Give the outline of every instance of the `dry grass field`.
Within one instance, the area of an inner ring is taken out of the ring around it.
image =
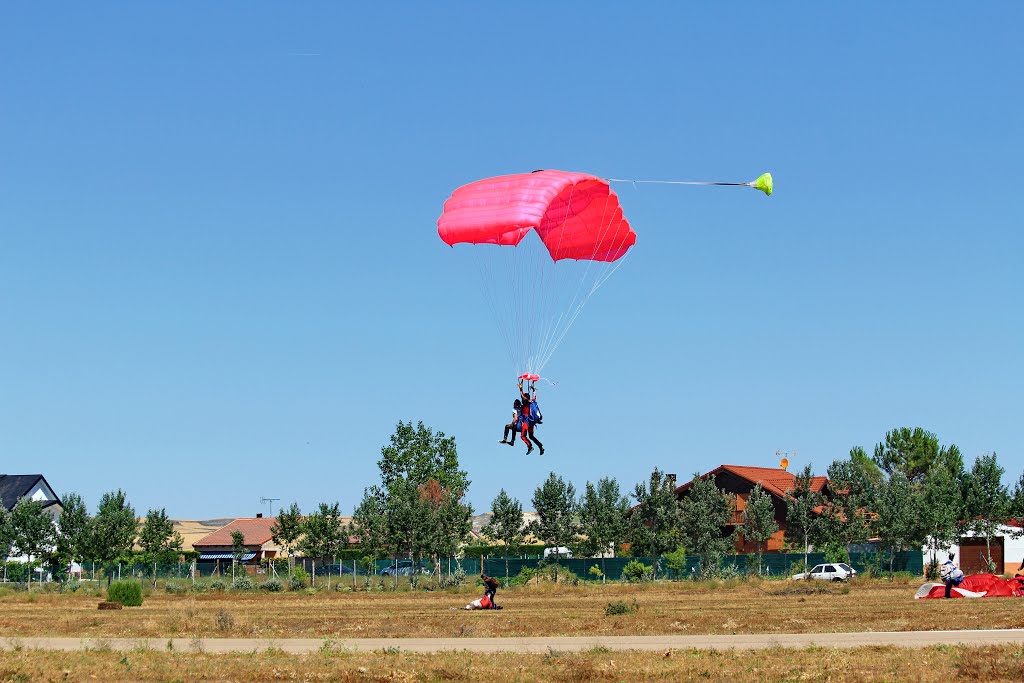
[[[705,681],[726,680],[730,683],[792,681],[860,682],[865,681],[933,682],[968,681],[1024,681],[1024,651],[1014,647],[962,648],[936,647],[919,650],[875,647],[850,650],[805,649],[722,652],[681,650],[653,653],[593,651],[582,653],[550,653],[546,655],[497,654],[484,656],[461,653],[422,655],[395,652],[348,653],[326,647],[318,654],[290,655],[274,650],[241,654],[212,654],[145,650],[122,653],[101,649],[84,652],[51,652],[24,650],[7,653],[0,659],[0,681],[23,683],[41,681],[261,681],[464,681],[476,683],[626,681]]]
[[[24,636],[115,637],[233,637],[256,638],[477,637],[605,635],[682,635],[748,633],[797,633],[1010,628],[1024,627],[1024,604],[1016,599],[948,600],[912,600],[919,580],[871,579],[844,585],[805,584],[782,581],[754,581],[719,584],[686,582],[631,585],[616,584],[568,586],[547,584],[502,590],[498,597],[504,611],[469,612],[456,610],[481,593],[471,585],[458,590],[380,592],[258,593],[148,594],[142,606],[118,611],[98,611],[96,595],[19,592],[0,595],[0,639]],[[605,615],[607,605],[622,602],[632,614]]]

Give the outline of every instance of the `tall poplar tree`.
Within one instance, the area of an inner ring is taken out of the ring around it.
[[[602,579],[605,575],[605,558],[610,548],[613,552],[625,539],[627,528],[627,517],[629,513],[629,500],[621,494],[618,482],[613,478],[600,478],[596,487],[588,481],[579,505],[580,531],[583,536],[582,546],[588,554],[600,554]]]
[[[762,557],[765,543],[780,529],[775,516],[775,508],[771,496],[765,492],[759,482],[747,497],[742,515],[742,523],[740,528],[744,538],[757,544],[758,574],[762,573]]]
[[[506,573],[506,580],[509,576],[509,553],[516,552],[521,545],[524,538],[524,526],[522,505],[518,500],[509,496],[505,490],[501,489],[499,493],[492,502],[491,506],[492,516],[490,522],[482,531],[484,536],[495,541],[501,541],[504,545],[504,550]]]
[[[528,530],[546,545],[555,548],[554,556],[556,561],[554,579],[557,584],[558,577],[558,562],[561,553],[560,548],[567,547],[575,540],[578,528],[575,520],[576,504],[574,486],[552,472],[541,486],[536,489],[532,498],[532,503],[538,517],[527,526]]]

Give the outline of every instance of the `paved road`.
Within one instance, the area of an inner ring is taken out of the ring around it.
[[[276,649],[295,654],[315,652],[327,647],[339,650],[376,651],[393,648],[408,652],[470,651],[480,652],[546,653],[550,651],[581,651],[600,647],[613,650],[732,649],[835,647],[847,648],[880,645],[904,647],[923,647],[940,644],[957,645],[986,645],[1009,644],[1024,645],[1024,629],[999,630],[880,632],[813,634],[774,634],[675,636],[603,636],[581,637],[477,638],[346,639],[342,640],[312,639],[243,639],[221,638],[188,639],[70,638],[0,638],[0,651],[23,647],[50,650],[110,649],[127,652],[138,648],[163,649],[191,652],[248,652]]]

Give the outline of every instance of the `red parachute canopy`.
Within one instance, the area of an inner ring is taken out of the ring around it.
[[[970,597],[1024,597],[1024,577],[1015,577],[1009,580],[989,573],[967,575],[959,585],[954,585],[951,590],[951,597],[955,598]],[[944,598],[945,585],[940,583],[927,583],[922,585],[914,598]]]
[[[501,176],[480,180],[458,188],[445,203],[443,212],[438,221],[438,232],[442,240],[450,246],[460,243],[517,245],[531,229],[536,231],[554,261],[569,259],[612,262],[623,256],[636,241],[636,235],[623,215],[617,196],[605,181],[593,175],[553,170],[545,170],[532,173]]]

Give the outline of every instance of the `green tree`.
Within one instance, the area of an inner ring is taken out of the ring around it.
[[[62,553],[67,555],[69,562],[77,561],[84,562],[89,551],[91,528],[91,519],[88,513],[86,504],[80,495],[74,492],[70,492],[63,497],[62,510],[59,517],[58,526],[58,543]]]
[[[382,448],[378,465],[381,475],[382,486],[386,489],[399,479],[408,481],[416,486],[423,485],[432,479],[437,480],[441,487],[464,495],[470,484],[467,473],[459,468],[457,449],[454,437],[448,437],[442,432],[435,433],[421,422],[414,427],[411,421],[407,423],[399,421],[387,445]]]
[[[882,486],[878,497],[877,510],[878,517],[876,531],[883,547],[890,552],[890,576],[893,572],[893,564],[896,553],[916,547],[920,548],[924,539],[921,523],[921,500],[920,495],[903,472],[896,470]]]
[[[817,508],[822,505],[822,495],[813,489],[813,476],[809,463],[802,472],[795,477],[793,488],[787,491],[787,511],[785,537],[788,544],[795,545],[802,545],[804,549],[804,564],[806,568],[811,540],[817,531]]]
[[[232,551],[232,579],[234,580],[236,571],[236,567],[246,553],[246,543],[244,534],[240,529],[235,529],[230,532]]]
[[[31,569],[34,561],[47,552],[52,552],[56,537],[53,518],[44,509],[41,502],[33,500],[27,497],[23,497],[17,501],[11,513],[10,520],[13,544],[18,549],[19,553],[27,556],[29,568],[29,583],[31,583]]]
[[[880,486],[886,476],[872,458],[860,445],[850,448],[849,459],[852,467],[876,487]]]
[[[585,552],[591,555],[600,554],[602,578],[605,581],[605,557],[610,549],[613,551],[625,540],[629,510],[629,499],[622,495],[617,480],[613,478],[601,478],[595,487],[591,482],[587,482],[579,507],[580,531],[584,537],[581,545]]]
[[[629,511],[628,538],[634,555],[650,554],[654,559],[655,572],[657,567],[657,557],[678,548],[682,543],[680,504],[675,492],[675,482],[673,478],[666,475],[656,467],[650,475],[649,484],[640,483],[635,486],[633,496],[637,504]]]
[[[504,549],[506,572],[506,580],[509,575],[509,566],[508,561],[509,553],[517,552],[524,538],[524,527],[522,505],[518,500],[509,496],[502,488],[491,504],[492,517],[489,523],[482,531],[484,536],[494,541],[501,541],[504,545]]]
[[[1009,512],[1011,517],[1018,518],[1024,517],[1024,472],[1014,486],[1011,496],[1010,508]]]
[[[10,513],[4,505],[0,505],[0,555],[6,560],[11,553],[11,547],[13,543],[13,529],[11,524]]]
[[[874,453],[874,462],[890,476],[897,471],[902,472],[911,483],[921,483],[933,463],[938,459],[947,460],[951,458],[959,457],[959,451],[954,444],[947,448],[939,445],[938,436],[919,427],[912,429],[903,426],[886,433],[885,441],[876,445]]]
[[[288,558],[288,564],[289,576],[291,576],[294,566],[293,550],[297,545],[303,533],[303,518],[298,502],[292,502],[288,508],[280,510],[276,519],[270,530],[274,542],[283,548]]]
[[[962,466],[955,461],[938,462],[930,468],[926,476],[922,494],[922,504],[919,518],[926,538],[926,544],[931,556],[929,571],[930,576],[937,575],[939,564],[938,552],[948,550],[957,541],[960,521],[964,519],[965,511],[961,482],[963,478]]]
[[[152,584],[155,588],[157,576],[157,564],[160,558],[167,556],[170,552],[182,550],[183,541],[179,533],[174,529],[173,521],[168,518],[165,508],[150,508],[143,522],[139,534],[139,544],[150,557],[153,569],[152,578]]]
[[[764,545],[779,528],[775,515],[775,508],[771,496],[765,492],[759,482],[748,495],[742,515],[741,531],[745,539],[757,544],[758,574],[762,573],[762,558]]]
[[[557,584],[558,577],[558,563],[561,547],[568,547],[575,539],[577,535],[575,490],[572,484],[566,482],[552,471],[543,484],[535,490],[531,500],[538,517],[528,525],[527,529],[547,546],[554,547],[555,567],[554,579]]]
[[[378,464],[381,475],[381,485],[368,488],[355,516],[353,527],[356,535],[374,543],[378,549],[385,549],[395,554],[405,554],[418,566],[420,558],[427,554],[433,557],[437,569],[440,554],[453,553],[470,531],[471,510],[464,500],[469,481],[465,472],[459,468],[455,439],[433,431],[421,422],[415,427],[400,421],[387,446],[383,446]],[[410,584],[415,585],[414,574]]]
[[[432,557],[435,578],[440,576],[440,560],[442,556],[450,557],[457,554],[459,546],[467,539],[472,527],[472,508],[462,501],[461,491],[447,490],[435,478],[417,487],[423,510],[420,522],[426,532],[422,536],[424,543],[418,550],[423,554]]]
[[[682,537],[687,549],[701,556],[701,576],[715,576],[720,566],[721,557],[735,549],[735,531],[723,533],[725,529],[733,524],[733,515],[736,507],[734,497],[719,489],[711,477],[703,478],[696,472],[687,493],[681,500],[680,507]]]
[[[376,487],[364,489],[363,498],[355,509],[349,528],[349,534],[357,540],[360,548],[371,561],[388,554],[389,550],[388,543],[387,516],[382,492]]]
[[[303,527],[303,535],[299,547],[303,554],[313,560],[313,580],[315,586],[316,568],[316,561],[320,560],[324,563],[334,558],[347,542],[347,538],[344,534],[340,511],[340,506],[337,501],[332,504],[320,503],[317,510],[306,517]],[[328,588],[330,588],[330,575],[328,575]]]
[[[102,563],[110,563],[131,550],[136,538],[138,526],[134,508],[128,503],[125,492],[119,489],[114,492],[106,492],[102,496],[92,523],[90,545],[92,558]],[[108,586],[112,578],[108,571]]]
[[[964,483],[964,498],[966,517],[966,530],[973,532],[975,536],[984,537],[986,541],[987,560],[991,572],[995,569],[991,555],[991,539],[1009,516],[1011,501],[1007,487],[1001,482],[1005,470],[998,464],[996,454],[992,453],[977,457]]]
[[[860,449],[852,449],[849,458],[834,461],[828,468],[828,477],[832,494],[830,498],[822,501],[822,510],[815,523],[816,527],[811,540],[813,544],[822,546],[825,550],[828,561],[835,562],[848,561],[848,546],[865,543],[872,535],[873,512],[879,486],[884,479],[880,471]]]

